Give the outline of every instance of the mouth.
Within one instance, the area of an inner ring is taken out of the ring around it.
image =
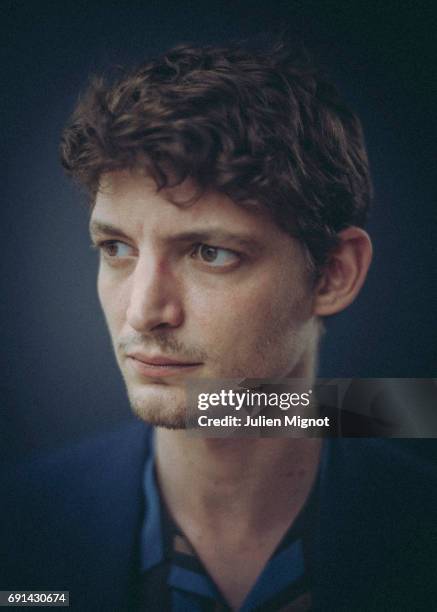
[[[131,353],[126,356],[129,364],[136,372],[145,377],[152,377],[150,378],[162,377],[188,373],[203,365],[199,362],[189,362],[163,356],[149,356],[138,353]]]

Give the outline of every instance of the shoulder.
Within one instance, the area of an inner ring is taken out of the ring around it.
[[[81,499],[89,495],[92,490],[96,496],[119,482],[125,482],[129,476],[139,478],[150,447],[151,429],[140,421],[129,421],[121,422],[116,428],[107,431],[90,434],[77,441],[47,452],[33,454],[18,462],[4,464],[0,471],[0,485],[2,492],[2,504],[0,515],[11,513],[15,515],[23,508],[29,515],[29,508],[43,507],[48,513],[53,505],[72,502],[76,507]]]
[[[331,440],[328,445],[324,470],[327,486],[343,502],[361,509],[370,508],[374,515],[394,516],[396,512],[405,515],[408,507],[410,516],[420,514],[423,520],[433,518],[437,501],[437,464],[413,451],[407,440],[360,439]]]
[[[0,568],[0,574],[8,584],[20,589],[25,585],[34,588],[70,585],[81,591],[89,578],[112,594],[111,579],[118,576],[117,584],[122,585],[127,578],[142,510],[142,478],[145,460],[150,450],[151,429],[140,422],[130,421],[121,424],[114,430],[88,436],[80,441],[50,452],[29,457],[20,463],[3,465],[0,476],[1,503],[0,508],[0,551],[8,560],[7,567]],[[88,590],[97,594],[97,588]]]
[[[412,451],[410,445],[400,440],[362,439],[337,439],[327,441],[321,475],[320,527],[317,536],[317,547],[319,555],[319,579],[321,586],[320,610],[343,610],[358,609],[369,610],[392,609],[404,610],[427,609],[415,607],[417,603],[437,596],[435,578],[437,567],[437,524],[435,517],[437,502],[437,465]],[[339,592],[345,602],[343,607],[338,605]]]
[[[48,451],[34,453],[19,461],[6,463],[1,466],[0,477],[5,483],[8,479],[11,483],[23,479],[28,479],[30,483],[36,475],[44,480],[56,478],[65,479],[67,475],[71,477],[76,473],[83,479],[89,469],[96,470],[102,469],[111,461],[113,468],[119,469],[127,462],[143,457],[148,452],[152,428],[139,421],[129,420],[121,423],[114,428],[86,435],[78,440]]]
[[[415,452],[412,448],[409,440],[396,439],[364,438],[348,438],[344,439],[331,441],[330,459],[335,463],[337,471],[341,469],[347,476],[353,472],[355,480],[362,485],[369,485],[373,482],[375,487],[382,483],[386,484],[391,483],[396,487],[402,483],[413,485],[414,482],[422,483],[429,482],[431,486],[437,478],[437,464],[428,457],[426,453]],[[426,446],[428,440],[416,441],[423,442]]]
[[[122,488],[140,488],[143,466],[150,448],[151,429],[139,421],[128,421],[109,431],[91,434],[78,441],[50,451],[29,456],[22,461],[3,465],[0,471],[0,489],[2,493],[2,501],[0,513],[4,526],[10,521],[33,522],[39,514],[47,519],[53,513],[55,522],[65,515],[70,516],[73,507],[78,513],[94,499],[107,497],[109,491]],[[69,508],[68,513],[63,513],[63,508]]]

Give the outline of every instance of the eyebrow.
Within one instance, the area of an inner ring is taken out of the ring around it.
[[[231,242],[249,250],[259,252],[262,247],[262,243],[251,235],[232,232],[218,228],[211,228],[199,229],[195,231],[191,231],[181,232],[171,235],[168,240],[172,242],[185,242],[212,243],[212,245],[217,242]],[[128,235],[114,225],[95,220],[90,222],[89,230],[92,237],[110,235],[129,239]]]
[[[231,242],[239,245],[244,248],[259,251],[262,245],[257,239],[247,234],[234,233],[220,228],[207,228],[194,231],[181,232],[174,235],[172,239],[182,242],[188,242],[211,243],[214,245],[215,242]]]
[[[95,220],[91,221],[89,226],[89,230],[91,237],[104,236],[110,235],[115,236],[122,237],[128,239],[128,236],[120,229],[113,225]]]

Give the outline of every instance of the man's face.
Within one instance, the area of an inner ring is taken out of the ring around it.
[[[156,425],[183,428],[186,408],[185,381],[190,378],[275,378],[289,375],[304,376],[311,372],[317,342],[318,328],[312,313],[312,287],[303,251],[298,242],[280,230],[266,215],[239,207],[226,196],[216,193],[208,194],[191,204],[182,203],[192,194],[189,183],[158,193],[153,181],[138,172],[119,171],[104,175],[91,218],[91,234],[101,253],[98,281],[98,293],[111,335],[117,360],[124,378],[133,409],[143,419]]]

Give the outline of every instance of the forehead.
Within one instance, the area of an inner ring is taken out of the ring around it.
[[[208,192],[195,199],[196,193],[195,185],[187,181],[176,187],[164,189],[157,192],[155,181],[138,171],[119,171],[105,174],[102,178],[91,217],[91,226],[98,224],[115,226],[136,238],[140,239],[149,235],[167,237],[182,231],[210,230],[218,234],[222,231],[238,233],[242,240],[246,239],[261,242],[278,241],[289,246],[295,241],[275,224],[267,213],[258,209],[250,210],[235,203],[225,195],[215,192]]]

